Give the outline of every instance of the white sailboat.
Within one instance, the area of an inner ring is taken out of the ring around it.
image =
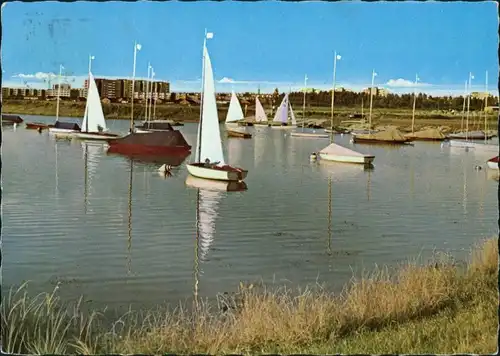
[[[354,163],[358,164],[371,165],[375,157],[374,155],[369,155],[361,153],[337,144],[333,142],[333,134],[331,137],[330,144],[319,152],[319,156],[321,160],[330,161],[340,162],[345,163]],[[334,104],[335,83],[336,63],[337,59],[342,58],[335,51],[334,56],[334,70],[332,94],[331,113],[331,129],[333,132]]]
[[[255,108],[256,106],[255,113],[255,121],[254,125],[257,126],[268,126],[268,118],[262,105],[260,101],[256,95],[255,104]]]
[[[274,117],[273,122],[272,128],[281,129],[292,129],[297,127],[296,118],[291,105],[289,102],[289,94],[287,93],[284,97]]]
[[[242,109],[239,101],[233,89],[232,93],[228,110],[225,122],[226,127],[237,127],[238,125],[238,121],[243,120],[244,118],[243,110]]]
[[[203,51],[203,67],[202,80],[203,84],[200,114],[201,114],[200,121],[198,126],[197,147],[194,163],[187,164],[188,173],[196,177],[214,180],[231,181],[241,181],[246,178],[248,171],[240,168],[232,167],[225,162],[222,146],[216,102],[214,81],[211,62],[206,45],[206,40],[213,37],[213,33],[207,33],[204,40]]]
[[[316,138],[328,138],[329,136],[328,134],[324,134],[316,133],[315,131],[311,132],[305,132],[305,109],[306,105],[307,85],[307,76],[306,74],[304,83],[303,108],[302,127],[302,131],[295,131],[291,133],[291,136],[294,137]]]
[[[73,133],[73,137],[85,140],[101,140],[105,141],[119,137],[117,134],[112,134],[107,132],[108,130],[104,116],[99,94],[94,78],[91,72],[89,72],[89,83],[85,111],[82,123],[82,130],[79,132]]]
[[[80,131],[80,127],[76,123],[59,121],[60,94],[61,84],[62,71],[64,67],[61,64],[59,70],[58,82],[57,87],[58,87],[57,91],[56,114],[56,120],[53,127],[49,127],[49,133],[57,137],[71,137],[72,134]]]
[[[466,120],[466,127],[465,132],[461,132],[457,134],[452,134],[448,135],[449,141],[449,145],[452,147],[470,148],[474,148],[478,143],[471,140],[485,139],[486,135],[481,131],[469,131],[470,100],[471,96],[471,82],[474,77],[471,72],[469,74],[468,85],[468,89],[466,92],[467,103]]]
[[[251,138],[251,134],[237,130],[234,130],[234,128],[239,127],[238,122],[244,119],[244,115],[239,101],[234,91],[233,90],[226,118],[225,125],[227,129],[227,133],[229,137],[247,138]]]

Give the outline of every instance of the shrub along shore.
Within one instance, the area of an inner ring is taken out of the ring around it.
[[[4,100],[2,109],[4,113],[27,115],[56,116],[56,101]],[[454,114],[448,112],[426,109],[416,111],[415,120],[415,128],[430,126],[447,126],[453,129],[460,129],[462,121],[461,111]],[[373,108],[372,121],[374,125],[393,125],[405,129],[411,128],[412,112],[411,107],[405,108]],[[156,118],[161,119],[169,119],[181,122],[199,122],[199,105],[186,105],[170,103],[156,106]],[[306,121],[320,124],[325,123],[325,127],[330,127],[331,110],[329,106],[311,106],[306,109]],[[131,104],[108,103],[110,104],[102,104],[104,114],[107,119],[117,119],[130,120]],[[84,114],[85,102],[60,101],[60,116],[67,117],[82,118]],[[360,107],[339,106],[335,108],[334,124],[339,125],[342,120],[349,120],[349,114],[360,113]],[[470,114],[469,128],[484,129],[484,112],[475,111]],[[134,103],[134,118],[141,121],[145,116],[145,106],[141,103]],[[224,121],[228,110],[228,105],[219,105],[218,109],[220,122]],[[495,128],[497,124],[497,116],[493,114],[488,114],[489,128]],[[250,106],[247,111],[246,116],[254,116],[254,106]],[[302,113],[299,108],[296,112],[297,120],[301,123]],[[369,114],[366,107],[364,114]]]
[[[450,255],[437,255],[431,263],[423,265],[414,261],[401,266],[391,273],[387,268],[378,269],[370,274],[351,281],[338,296],[320,287],[292,292],[285,289],[268,289],[262,286],[241,285],[237,293],[223,296],[225,308],[200,302],[189,311],[183,307],[172,311],[130,312],[110,324],[99,312],[85,313],[78,306],[68,309],[55,292],[28,298],[25,286],[5,296],[2,305],[2,342],[4,351],[12,353],[35,354],[117,354],[201,353],[206,354],[241,353],[299,353],[310,354],[343,353],[491,353],[497,350],[498,272],[498,239],[489,239],[473,248],[470,260],[466,265],[457,265]]]

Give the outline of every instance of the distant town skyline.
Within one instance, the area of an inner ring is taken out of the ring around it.
[[[58,74],[59,63],[63,65],[68,75],[65,81],[76,87],[82,87],[87,75],[89,53],[95,56],[92,72],[96,78],[130,78],[132,74],[133,44],[135,40],[143,47],[137,54],[136,79],[146,79],[148,62],[155,68],[156,80],[168,81],[172,92],[199,92],[201,85],[201,48],[205,27],[215,35],[207,44],[212,59],[217,92],[256,92],[260,86],[261,93],[271,93],[276,87],[281,92],[302,90],[305,75],[309,76],[307,87],[319,90],[331,90],[334,52],[342,56],[337,65],[336,86],[356,91],[370,87],[372,70],[377,71],[374,86],[399,94],[413,92],[415,75],[421,79],[415,90],[433,95],[463,95],[470,71],[474,76],[470,91],[485,92],[485,71],[489,73],[488,92],[498,96],[498,20],[497,5],[494,1],[477,3],[455,2],[414,2],[398,3],[376,2],[312,2],[296,3],[274,2],[200,2],[190,3],[172,2],[42,3],[7,3],[2,6],[3,37],[2,42],[2,87],[48,88],[48,73]],[[112,18],[104,14],[114,13]]]

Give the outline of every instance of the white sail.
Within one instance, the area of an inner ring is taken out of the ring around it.
[[[287,123],[288,119],[288,94],[286,94],[281,103],[277,111],[273,120],[273,122],[276,122]]]
[[[256,98],[256,109],[255,120],[258,122],[267,122],[268,120],[267,116],[263,107],[258,98],[257,96]]]
[[[85,112],[82,124],[82,132],[98,132],[100,131],[99,127],[101,127],[102,131],[107,131],[107,129],[102,107],[98,90],[92,73],[89,73],[89,84]]]
[[[232,94],[229,107],[227,114],[226,121],[224,122],[228,123],[235,122],[243,119],[244,115],[239,101],[234,91],[232,91]]]
[[[219,124],[216,102],[215,89],[212,68],[210,58],[206,46],[204,46],[204,56],[204,74],[202,98],[202,115],[198,130],[202,132],[198,136],[195,162],[202,162],[208,159],[212,162],[217,162],[220,166],[225,165],[225,161],[223,153]]]

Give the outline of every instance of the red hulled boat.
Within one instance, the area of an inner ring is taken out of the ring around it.
[[[108,140],[109,147],[108,150],[109,153],[117,153],[127,155],[144,155],[148,156],[169,155],[177,154],[182,155],[190,152],[191,147],[184,138],[181,132],[172,128],[171,130],[165,131],[160,131],[144,133],[131,133],[123,137]]]

